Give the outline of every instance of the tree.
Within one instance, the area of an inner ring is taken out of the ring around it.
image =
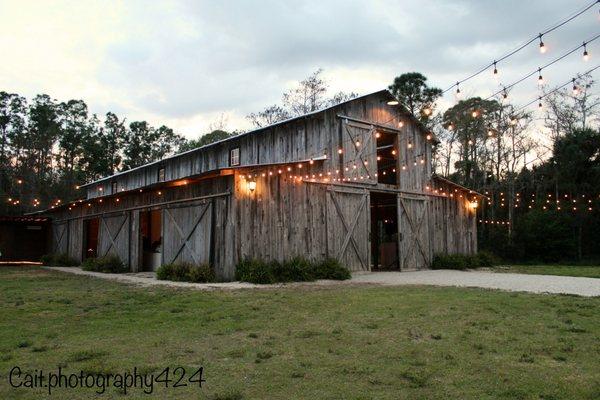
[[[58,138],[59,152],[57,159],[61,175],[67,190],[71,190],[75,185],[77,172],[76,169],[79,165],[79,161],[84,155],[84,145],[90,138],[91,134],[88,119],[88,109],[86,104],[81,100],[71,100],[66,103],[60,103],[58,110],[61,127]]]
[[[436,104],[437,99],[442,95],[442,90],[435,87],[429,87],[427,84],[427,78],[421,74],[414,71],[409,73],[405,73],[395,78],[389,89],[394,96],[416,117],[423,123],[427,124],[433,114]]]
[[[185,141],[180,147],[179,150],[181,152],[187,151],[213,143],[227,138],[235,135],[235,133],[230,133],[225,131],[219,130],[216,130],[204,135],[197,139]]]
[[[0,194],[3,195],[9,191],[11,186],[9,181],[12,177],[11,171],[14,170],[10,167],[13,163],[11,160],[20,155],[11,151],[16,140],[21,136],[25,128],[26,108],[26,99],[16,94],[9,93],[2,91],[0,94]]]
[[[327,103],[325,96],[327,90],[328,84],[321,76],[323,70],[320,68],[304,80],[300,81],[297,87],[291,89],[284,93],[282,101],[284,106],[292,116],[300,116],[323,108]]]
[[[124,158],[123,165],[124,169],[131,169],[163,158],[175,152],[184,141],[182,137],[174,133],[173,130],[165,126],[156,129],[152,127],[145,121],[136,121],[129,124],[129,129],[125,137],[123,150]]]
[[[352,92],[348,93],[342,91],[335,93],[328,101],[328,106],[333,106],[353,99],[357,97],[358,97],[358,93]]]
[[[249,114],[246,118],[250,121],[255,128],[259,128],[271,125],[273,124],[290,118],[290,115],[287,110],[277,105],[273,105],[266,108],[262,111],[257,113],[253,113]]]

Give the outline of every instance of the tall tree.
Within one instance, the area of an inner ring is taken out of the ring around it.
[[[437,99],[442,95],[442,90],[438,88],[428,86],[426,77],[420,73],[416,72],[405,73],[395,78],[389,89],[394,96],[416,117],[424,124],[428,124],[434,113]]]
[[[292,116],[299,116],[321,109],[327,104],[327,100],[325,96],[328,86],[327,82],[322,77],[323,70],[319,69],[305,79],[299,82],[297,86],[284,93],[283,98],[283,104]]]
[[[280,106],[276,105],[273,105],[266,108],[262,111],[257,113],[253,113],[249,114],[246,118],[252,123],[253,127],[258,128],[268,126],[273,124],[290,118],[290,114],[287,110]]]

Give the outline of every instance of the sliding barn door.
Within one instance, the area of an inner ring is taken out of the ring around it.
[[[98,255],[101,256],[116,255],[121,261],[127,265],[129,264],[130,235],[129,236],[130,226],[130,217],[129,213],[123,213],[121,214],[113,214],[101,216],[99,220]]]
[[[398,218],[400,267],[402,271],[411,270],[418,270],[428,268],[431,261],[431,254],[429,241],[428,214],[428,200],[424,197],[412,196],[401,194],[398,197]]]
[[[58,254],[68,253],[68,222],[67,221],[59,223],[52,223],[53,247],[53,253]]]
[[[352,271],[368,271],[370,267],[370,234],[369,211],[369,194],[365,191],[336,190],[329,188],[327,196],[327,220],[328,250],[329,256],[335,258],[343,265]]]
[[[377,179],[376,144],[375,129],[371,126],[350,121],[343,120],[341,129],[342,133],[341,137],[343,153],[342,152],[344,178],[349,178],[353,181],[364,183],[377,184]]]
[[[213,220],[213,201],[200,202],[192,205],[181,206],[164,209],[163,220],[163,264],[167,264],[175,262],[188,262],[196,264],[211,263],[212,220]]]

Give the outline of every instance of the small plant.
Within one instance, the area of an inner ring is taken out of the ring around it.
[[[336,259],[332,258],[327,258],[319,263],[315,263],[313,267],[314,275],[315,279],[345,280],[350,279],[351,275],[350,271],[345,267],[340,264]]]
[[[301,257],[296,257],[282,262],[275,261],[267,262],[256,259],[244,259],[237,265],[236,272],[236,279],[242,281],[258,284],[266,284],[278,282],[300,282],[313,281],[317,279],[329,279],[342,280],[351,278],[349,270],[334,259],[326,259],[319,262],[313,263]]]
[[[88,271],[92,271],[106,273],[122,273],[129,272],[129,268],[122,262],[118,256],[114,255],[103,256],[105,257],[90,258],[86,259],[82,264],[82,269]]]
[[[478,260],[479,267],[488,267],[486,268],[492,267],[499,264],[499,261],[497,257],[493,254],[489,252],[485,251],[480,251],[476,256]]]
[[[45,265],[50,266],[54,266],[69,267],[78,265],[79,263],[74,259],[65,253],[57,253],[53,254],[48,254],[41,256],[40,261]]]
[[[432,269],[450,269],[463,270],[468,268],[468,263],[467,256],[459,254],[448,254],[450,255],[443,254],[435,255],[431,265]]]
[[[237,265],[236,272],[236,279],[242,281],[259,284],[268,284],[276,282],[273,272],[273,268],[274,264],[267,263],[261,260],[255,259],[244,259]]]
[[[201,283],[212,282],[215,280],[214,272],[208,264],[197,265],[189,263],[172,263],[160,266],[156,273],[157,279],[162,280],[193,282]]]

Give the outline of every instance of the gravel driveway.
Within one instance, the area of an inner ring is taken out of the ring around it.
[[[361,284],[371,284],[389,286],[414,285],[424,285],[470,287],[537,293],[571,294],[590,297],[595,296],[600,296],[600,279],[592,278],[506,273],[500,273],[477,271],[431,270],[408,272],[379,272],[359,274],[354,275],[350,281],[320,281],[309,283],[301,283],[266,285],[256,285],[242,282],[214,283],[206,284],[164,281],[156,280],[154,273],[110,274],[84,271],[79,268],[69,267],[44,267],[49,269],[81,275],[91,276],[144,286],[154,286],[159,285],[177,287],[186,287],[204,290],[227,289],[271,288],[295,286],[319,286]]]

